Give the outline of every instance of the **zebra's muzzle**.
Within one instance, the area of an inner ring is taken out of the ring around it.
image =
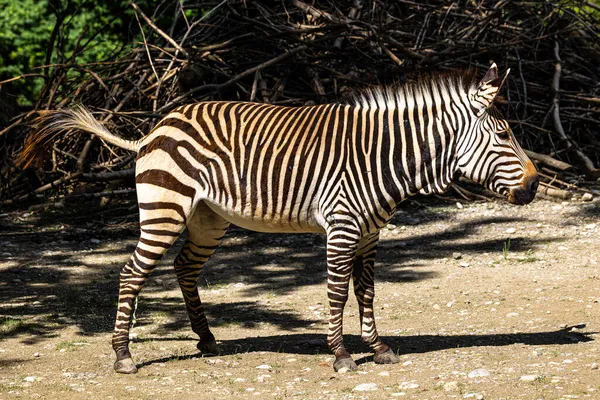
[[[536,171],[534,174],[527,175],[524,179],[522,183],[519,187],[511,189],[508,195],[508,201],[513,204],[520,205],[524,205],[530,203],[534,198],[536,194],[539,183],[539,177]]]

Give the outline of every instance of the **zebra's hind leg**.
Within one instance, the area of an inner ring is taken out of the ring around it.
[[[129,350],[129,332],[133,313],[138,295],[150,274],[163,256],[181,234],[185,227],[186,213],[180,205],[176,203],[155,201],[150,203],[139,203],[141,232],[139,241],[133,255],[121,271],[117,314],[112,341],[112,345],[116,355],[116,361],[113,368],[118,372],[128,374],[138,372]]]
[[[216,249],[221,239],[225,235],[230,223],[221,217],[204,204],[200,202],[188,225],[188,239],[184,246],[175,260],[175,269],[180,287],[183,295],[193,331],[198,335],[200,339],[197,346],[203,355],[219,355],[219,350],[214,337],[210,330],[198,292],[198,280],[204,265]]]
[[[357,369],[357,365],[345,348],[343,342],[343,310],[348,298],[348,292],[353,263],[360,238],[360,229],[349,226],[330,229],[327,236],[327,266],[328,272],[327,287],[330,313],[328,335],[327,339],[329,348],[333,352],[335,359],[333,366],[335,371],[345,369],[353,371]]]
[[[375,295],[374,282],[374,266],[376,255],[376,249],[379,238],[379,233],[362,239],[354,262],[353,275],[353,282],[355,294],[358,302],[361,328],[361,337],[364,343],[368,344],[374,351],[374,362],[380,364],[387,364],[398,363],[399,359],[390,347],[380,340],[376,327],[373,304]]]

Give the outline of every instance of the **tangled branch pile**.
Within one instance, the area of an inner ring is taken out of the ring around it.
[[[35,110],[16,116],[0,134],[3,153],[0,178],[0,197],[15,202],[42,195],[50,188],[54,196],[101,196],[132,191],[134,155],[82,135],[70,135],[57,141],[41,170],[20,171],[11,160],[22,145],[28,122],[37,110],[62,108],[81,103],[86,105],[113,131],[126,138],[138,138],[147,133],[160,118],[177,105],[204,100],[245,100],[291,105],[345,101],[350,91],[376,84],[402,82],[409,75],[430,71],[474,68],[487,69],[491,61],[512,70],[499,105],[524,147],[537,163],[548,188],[569,189],[600,177],[600,8],[590,3],[572,0],[540,2],[500,0],[492,1],[360,1],[346,2],[320,1],[313,5],[297,0],[276,2],[233,0],[229,1],[163,2],[150,18],[134,4],[144,39],[119,60],[80,66],[68,61],[50,67],[47,82]],[[160,29],[153,21],[164,12],[175,16],[170,27]],[[197,18],[185,17],[196,11]]]

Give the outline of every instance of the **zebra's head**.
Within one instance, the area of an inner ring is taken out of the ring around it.
[[[493,102],[504,82],[510,70],[500,77],[494,63],[479,83],[471,86],[468,94],[473,123],[467,124],[468,130],[458,141],[458,147],[457,151],[459,172],[470,179],[505,197],[510,203],[521,205],[530,203],[535,196],[539,181],[537,170],[520,146],[506,121],[494,106]]]

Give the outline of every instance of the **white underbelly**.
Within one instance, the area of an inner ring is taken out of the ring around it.
[[[246,214],[239,210],[230,210],[223,207],[219,204],[205,200],[206,204],[215,212],[228,221],[240,227],[254,231],[272,233],[324,233],[325,231],[319,224],[316,219],[311,215],[306,220],[299,224],[297,221],[293,222],[283,219],[275,217],[271,218],[261,218],[251,215]]]

